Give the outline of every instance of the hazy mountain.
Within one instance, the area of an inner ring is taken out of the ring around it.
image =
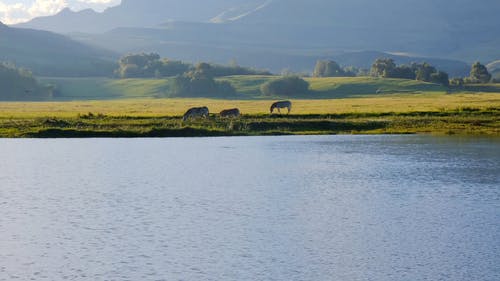
[[[489,71],[499,71],[500,69],[500,60],[496,60],[498,61],[494,61],[488,64],[487,67]]]
[[[292,27],[311,27],[307,33],[300,32],[307,37],[312,35],[329,38],[329,43],[337,49],[371,49],[402,52],[431,56],[443,56],[472,61],[477,59],[484,60],[498,59],[500,55],[500,26],[497,19],[500,14],[500,0],[483,0],[479,2],[474,0],[456,0],[452,1],[438,0],[348,0],[271,0],[265,7],[238,19],[238,23],[265,25],[270,29],[285,25]]]
[[[437,29],[452,26],[488,26],[493,27],[497,20],[500,7],[500,2],[496,0],[455,0],[451,1],[443,0],[351,0],[268,0],[263,8],[238,19],[241,22],[267,24],[287,24],[296,25],[333,26],[368,27],[373,28],[418,30],[433,27]]]
[[[152,27],[170,21],[208,22],[222,13],[237,10],[243,7],[251,8],[255,6],[251,3],[259,3],[265,0],[206,0],[202,1],[196,0],[122,0],[121,5],[109,8],[101,13],[96,12],[90,9],[77,12],[65,9],[53,16],[35,18],[29,22],[16,25],[17,27],[41,29],[61,33],[81,32],[90,33],[101,33],[119,27]]]
[[[24,67],[32,70],[34,74],[46,76],[86,76],[109,75],[114,67],[114,62],[117,56],[115,53],[86,45],[61,35],[45,31],[27,29],[11,28],[4,25],[0,25],[0,61],[12,63],[20,67]]]
[[[355,53],[361,50],[374,50],[391,53],[400,53],[416,57],[437,57],[472,62],[476,60],[489,61],[500,59],[500,26],[497,19],[500,11],[500,0],[455,0],[451,2],[443,0],[263,0],[124,0],[121,5],[108,9],[102,13],[87,10],[79,12],[65,10],[54,16],[35,19],[19,26],[55,31],[65,33],[71,32],[72,37],[87,43],[109,48],[121,52],[153,51],[175,59],[204,60],[223,62],[234,59],[242,64],[256,60],[257,55],[262,56],[261,61],[267,61],[266,66],[256,61],[256,65],[274,70],[283,68],[302,69],[310,58],[325,57],[345,53]],[[372,63],[365,60],[363,64]]]
[[[98,35],[81,34],[75,38],[85,42],[92,42],[103,48],[109,49],[113,48],[121,53],[155,52],[164,57],[192,62],[205,61],[219,63],[228,63],[235,60],[241,65],[262,69],[267,69],[277,73],[284,69],[299,72],[312,72],[317,59],[334,59],[346,66],[350,65],[365,68],[369,68],[374,60],[379,57],[386,57],[393,58],[398,64],[427,61],[454,76],[460,76],[468,74],[470,67],[467,63],[456,60],[442,59],[403,55],[392,55],[387,53],[370,51],[343,52],[321,47],[323,42],[319,37],[317,41],[318,45],[312,47],[303,42],[293,43],[300,39],[298,35],[285,27],[281,29],[267,30],[263,27],[255,26],[252,32],[248,32],[245,38],[240,37],[241,32],[246,29],[246,25],[233,24],[229,25],[193,23],[170,23],[162,29],[140,28],[122,28]],[[200,29],[204,29],[203,33],[193,32]],[[287,48],[292,43],[295,48]],[[223,33],[225,36],[216,36]],[[258,43],[266,41],[266,44]]]
[[[11,65],[0,63],[0,101],[29,100],[42,100],[50,97],[52,92],[50,87],[45,87],[39,84],[35,78],[33,77],[31,73]]]
[[[498,80],[499,82],[500,80],[500,60],[496,60],[498,61],[494,61],[488,64],[487,67],[490,73],[492,74],[493,78]]]

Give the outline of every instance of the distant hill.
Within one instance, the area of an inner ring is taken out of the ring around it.
[[[490,73],[492,74],[493,78],[494,79],[500,81],[500,60],[496,60],[498,61],[494,61],[488,64],[487,67]]]
[[[254,59],[258,55],[269,61],[269,65],[259,66],[275,70],[285,68],[302,69],[304,64],[289,62],[288,58],[309,63],[310,57],[321,57],[364,50],[374,50],[387,53],[401,53],[416,57],[436,57],[464,61],[471,63],[476,60],[489,61],[500,59],[500,27],[498,20],[500,0],[456,0],[452,1],[436,0],[306,0],[123,0],[121,5],[110,8],[101,13],[90,10],[75,12],[64,10],[53,16],[34,19],[18,26],[71,34],[75,38],[87,43],[106,47],[120,52],[139,51],[154,51],[175,59],[208,60],[219,62],[234,59],[243,64]]]
[[[124,27],[153,27],[165,22],[172,21],[203,22],[208,22],[214,17],[225,11],[236,9],[242,6],[246,7],[253,2],[258,3],[264,0],[155,0],[122,0],[120,5],[106,9],[103,13],[99,13],[89,9],[76,12],[66,9],[53,16],[42,17],[36,18],[28,22],[16,25],[16,27],[41,29],[61,33],[83,32],[86,33],[102,33],[115,28]]]
[[[487,67],[489,71],[499,71],[500,69],[500,60],[497,60],[492,62],[488,64],[487,63]]]
[[[288,25],[291,29],[297,28],[297,32],[305,37],[303,41],[327,43],[337,50],[374,50],[410,53],[426,56],[452,58],[469,61],[480,60],[486,61],[500,58],[500,26],[497,21],[500,14],[500,1],[496,0],[456,0],[452,1],[428,0],[415,1],[411,0],[307,0],[271,0],[262,8],[239,18],[236,23],[267,26],[269,30]]]
[[[115,61],[117,56],[115,53],[81,43],[64,36],[50,32],[29,29],[11,28],[4,25],[0,25],[0,61],[13,63],[18,66],[30,69],[35,75],[48,76],[110,76],[115,66]]]
[[[0,101],[30,100],[41,100],[49,98],[51,94],[51,89],[48,87],[44,87],[39,84],[29,71],[17,68],[11,65],[0,63]]]
[[[112,48],[121,53],[156,52],[164,57],[191,62],[206,61],[225,64],[235,59],[240,65],[262,69],[268,69],[275,73],[279,73],[284,69],[297,72],[304,72],[311,73],[317,60],[322,59],[333,59],[346,66],[354,66],[362,68],[370,68],[371,64],[379,57],[393,58],[397,63],[402,64],[413,62],[428,62],[449,73],[452,77],[469,75],[470,67],[467,63],[456,60],[429,58],[405,55],[392,55],[388,53],[372,51],[338,52],[319,47],[313,48],[308,48],[305,42],[297,43],[292,42],[300,40],[301,34],[307,34],[307,30],[297,33],[285,28],[268,31],[263,27],[255,27],[254,32],[250,33],[244,38],[239,37],[247,26],[238,24],[225,25],[209,23],[169,23],[160,28],[119,28],[103,34],[83,34],[75,35],[74,38],[83,42],[92,42],[96,45],[108,49]],[[295,45],[295,49],[286,49],[291,44]],[[257,42],[269,42],[261,45]],[[325,43],[319,40],[318,44]],[[226,36],[218,36],[222,33]],[[204,30],[200,33],[195,31]]]

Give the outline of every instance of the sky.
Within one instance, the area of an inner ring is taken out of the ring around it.
[[[91,8],[97,11],[101,11],[108,7],[118,5],[122,0],[0,0],[0,21],[6,24],[13,24],[27,21],[35,17],[52,15],[58,12],[64,8],[68,7],[76,11],[87,8]]]

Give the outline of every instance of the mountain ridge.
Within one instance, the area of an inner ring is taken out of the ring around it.
[[[97,12],[87,9],[85,13],[73,11],[67,8],[52,16],[35,18],[28,22],[15,25],[15,27],[40,29],[60,33],[84,32],[85,33],[102,33],[118,27],[153,27],[165,22],[174,21],[208,22],[219,14],[242,5],[248,5],[253,2],[258,3],[265,0],[204,0],[206,5],[203,9],[199,8],[193,9],[189,8],[199,4],[199,0],[148,0],[147,5],[143,1],[133,0],[123,0],[120,5],[108,8],[102,12]]]
[[[30,69],[35,75],[50,76],[90,76],[109,75],[115,64],[114,60],[118,56],[116,53],[96,47],[89,46],[85,44],[71,39],[66,36],[46,31],[8,27],[4,28],[0,25],[0,61],[5,62],[13,63],[18,66]]]
[[[500,10],[500,0],[484,0],[480,6],[473,0],[456,0],[454,5],[449,5],[446,1],[432,0],[411,1],[407,0],[381,0],[376,2],[369,0],[207,0],[200,4],[198,0],[123,0],[121,4],[107,9],[101,13],[86,10],[78,12],[64,10],[54,16],[35,19],[18,26],[50,30],[68,34],[73,38],[86,43],[111,49],[121,53],[151,51],[165,54],[186,52],[178,49],[187,46],[202,53],[187,55],[167,55],[175,59],[187,59],[206,58],[220,62],[221,58],[227,59],[228,55],[216,55],[226,50],[234,54],[233,59],[243,62],[254,54],[264,54],[268,60],[273,54],[282,55],[271,68],[276,69],[280,60],[281,68],[300,68],[300,62],[287,62],[284,58],[297,55],[321,57],[336,53],[374,50],[386,53],[411,53],[418,57],[441,58],[468,62],[479,61],[492,61],[500,58],[500,27],[497,23],[497,15]]]

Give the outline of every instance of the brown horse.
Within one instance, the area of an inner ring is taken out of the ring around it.
[[[222,110],[220,113],[220,117],[233,117],[235,118],[240,116],[240,110],[237,108],[232,108],[234,109],[230,109]]]
[[[206,106],[204,107],[195,107],[190,109],[185,113],[183,117],[183,121],[185,121],[191,118],[195,118],[202,117],[207,118],[209,115],[209,110]]]
[[[280,109],[287,108],[288,110],[288,114],[290,113],[292,106],[292,105],[291,101],[279,101],[274,103],[273,103],[270,109],[270,113],[272,114],[276,108],[278,111],[281,115],[281,113]]]

